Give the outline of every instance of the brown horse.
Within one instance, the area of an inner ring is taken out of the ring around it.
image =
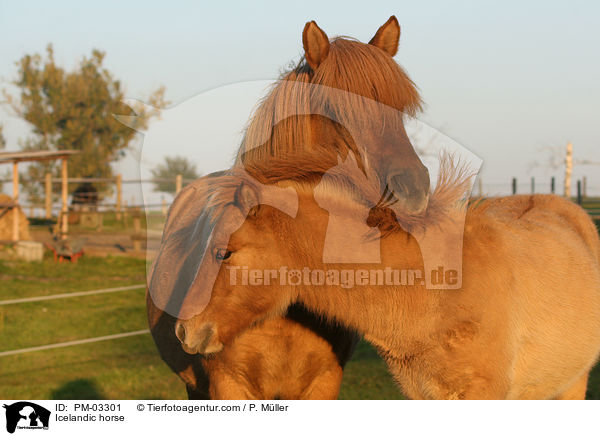
[[[237,164],[250,165],[272,158],[303,154],[320,160],[332,167],[337,166],[338,156],[344,157],[349,152],[353,153],[363,166],[374,171],[380,179],[382,187],[395,196],[395,207],[416,214],[421,213],[426,206],[429,193],[429,174],[412,147],[404,128],[403,116],[416,114],[421,109],[421,99],[414,84],[404,71],[393,59],[398,49],[401,28],[393,15],[377,32],[368,44],[340,37],[330,41],[324,31],[313,21],[306,24],[303,33],[304,58],[278,81],[270,93],[258,107],[248,127],[238,155]]]
[[[213,250],[226,254],[225,268],[233,272],[245,267],[260,279],[248,284],[232,283],[228,272],[220,270],[209,302],[202,313],[191,319],[179,321],[178,328],[185,330],[188,347],[199,341],[207,341],[213,346],[231,339],[259,319],[281,313],[295,301],[359,331],[377,347],[405,394],[414,399],[584,399],[588,374],[600,354],[600,242],[594,224],[583,209],[557,196],[536,195],[484,201],[465,207],[465,175],[453,174],[448,164],[440,170],[441,178],[420,221],[406,221],[404,226],[392,226],[388,213],[372,213],[370,225],[380,229],[381,263],[377,265],[327,265],[321,261],[329,216],[317,203],[329,198],[346,217],[346,232],[364,232],[366,241],[371,239],[373,229],[354,217],[364,217],[363,210],[372,208],[370,186],[352,182],[353,174],[330,178],[326,184],[290,161],[287,166],[280,162],[272,168],[261,168],[262,178],[280,186],[294,186],[299,201],[297,217],[293,218],[270,206],[264,190],[251,178],[240,174],[236,187],[229,174],[217,183],[224,187],[213,200],[221,208],[215,230],[229,227],[236,213],[247,217],[225,244],[216,237]],[[424,262],[416,238],[404,229],[420,232],[441,226],[466,210],[463,246],[464,265],[462,287],[456,291],[426,290],[421,280]],[[354,287],[338,280],[332,266],[354,273]],[[392,284],[378,270],[409,271],[409,281],[395,276]],[[307,283],[290,272],[326,271],[326,282],[317,274]],[[190,303],[203,296],[201,287],[187,297]],[[288,270],[287,281],[282,286],[281,277]],[[275,281],[270,271],[281,272]],[[287,172],[291,181],[281,175]]]
[[[208,358],[195,353],[199,350],[182,347],[174,332],[177,318],[158,308],[152,296],[160,292],[155,289],[146,296],[149,323],[152,335],[162,358],[184,382],[190,399],[336,399],[339,393],[344,365],[351,356],[357,340],[356,333],[309,313],[299,305],[291,306],[285,316],[265,320],[228,342],[222,350],[200,350],[204,353],[211,351],[221,351]],[[176,312],[181,301],[180,289],[188,290],[185,284],[186,277],[194,267],[208,239],[197,234],[194,238],[194,229],[204,226],[209,218],[206,198],[202,196],[214,175],[210,175],[196,181],[184,188],[171,207],[165,227],[159,255],[150,274],[164,275],[167,270],[176,281],[163,281],[161,292],[169,294],[168,309],[170,313]]]

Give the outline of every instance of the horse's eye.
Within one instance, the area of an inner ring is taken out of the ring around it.
[[[231,256],[232,252],[226,249],[222,248],[223,249],[218,249],[215,256],[217,260],[225,260],[229,258]]]

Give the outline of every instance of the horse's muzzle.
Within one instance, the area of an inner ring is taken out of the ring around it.
[[[193,320],[185,321],[179,320],[175,325],[175,334],[181,343],[184,351],[190,354],[209,354],[216,353],[222,350],[223,344],[218,340],[217,329],[212,323],[204,323],[197,327],[193,325]]]
[[[387,175],[387,185],[397,201],[398,201],[394,208],[398,208],[409,214],[417,215],[423,212],[427,207],[429,199],[429,192],[430,184],[429,173],[426,167],[417,169],[407,169]]]

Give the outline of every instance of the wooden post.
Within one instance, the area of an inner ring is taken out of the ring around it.
[[[13,202],[14,204],[12,214],[13,214],[13,218],[12,241],[18,241],[20,236],[19,227],[19,210],[18,206],[19,186],[18,161],[13,161]]]
[[[141,221],[140,214],[138,211],[134,211],[133,216],[133,225],[134,233],[140,233],[141,231]]]
[[[116,219],[120,221],[122,216],[121,217],[122,203],[122,176],[123,175],[119,174],[116,177],[116,188],[117,192],[116,205]]]
[[[67,157],[62,158],[61,176],[61,180],[62,214],[61,239],[66,239],[68,231],[68,174]]]
[[[140,213],[136,211],[134,211],[133,218],[133,227],[134,231],[133,238],[133,247],[134,251],[138,252],[141,251],[141,222]]]
[[[582,203],[582,185],[581,180],[578,180],[577,183],[577,204],[581,205]]]
[[[182,187],[182,175],[180,174],[179,173],[176,177],[176,196],[181,191]]]
[[[516,195],[517,191],[517,179],[513,177],[512,182],[512,194],[515,195]]]
[[[51,173],[46,173],[45,176],[45,218],[50,220],[52,213],[52,177]]]
[[[122,219],[124,227],[127,228],[128,226],[129,212],[129,208],[127,200],[124,200],[123,204],[123,208]]]
[[[554,194],[555,194],[555,178],[553,175],[551,178],[551,193]]]
[[[535,179],[533,176],[531,179],[531,193],[534,194],[535,192]]]
[[[571,188],[572,166],[572,156],[573,148],[572,143],[569,142],[567,145],[565,161],[565,169],[564,192],[564,196],[570,199],[571,193]]]

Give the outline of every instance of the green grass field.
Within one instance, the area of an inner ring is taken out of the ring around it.
[[[186,394],[183,384],[160,359],[150,335],[132,337],[10,356],[0,357],[0,399],[185,399]],[[144,293],[143,289],[100,295],[0,306],[0,351],[4,351],[138,330],[147,328]],[[143,260],[124,257],[90,258],[83,257],[76,266],[68,263],[56,264],[50,258],[41,263],[0,261],[1,300],[106,288],[141,283],[145,281],[145,264]],[[398,399],[403,398],[388,374],[384,363],[367,343],[360,343],[353,360],[348,364],[340,399]]]
[[[186,395],[183,384],[160,359],[150,335],[138,336],[11,356],[0,357],[0,399],[185,399]],[[4,306],[0,306],[0,352],[9,350],[139,330],[147,328],[145,311],[144,288],[108,294]],[[77,265],[67,263],[57,264],[48,258],[41,263],[28,263],[12,261],[0,261],[0,300],[97,289],[141,283],[145,280],[145,264],[143,260],[124,257],[90,258],[83,257]],[[361,341],[353,358],[347,365],[340,395],[340,399],[403,399],[402,395],[395,386],[383,362],[371,346]],[[593,371],[589,384],[588,399],[600,399],[600,366]]]

